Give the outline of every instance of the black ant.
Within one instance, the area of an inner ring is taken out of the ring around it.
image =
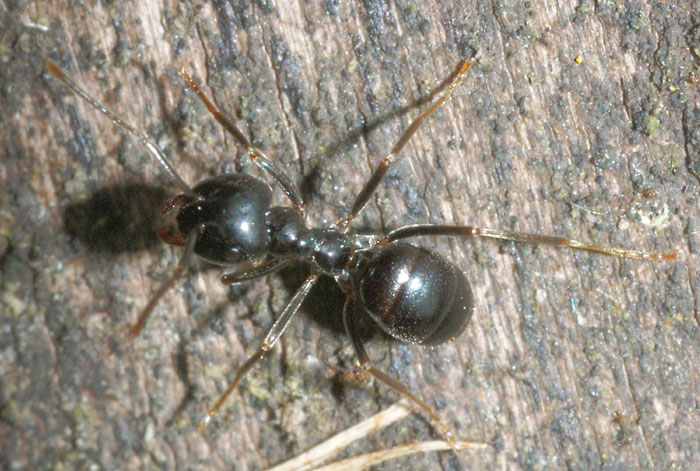
[[[381,237],[356,234],[349,225],[363,209],[402,149],[426,119],[448,99],[462,80],[472,61],[463,60],[429,107],[412,122],[376,168],[355,199],[348,214],[331,227],[309,229],[305,224],[305,208],[298,191],[290,178],[255,148],[233,122],[221,113],[182,68],[179,73],[216,119],[245,149],[250,159],[271,176],[290,201],[293,207],[270,207],[272,189],[260,179],[242,173],[226,174],[207,179],[193,187],[184,182],[152,139],[125,122],[89,95],[52,63],[46,62],[47,69],[72,91],[139,140],[169,175],[182,194],[163,204],[157,217],[157,234],[167,243],[184,246],[184,252],[175,273],[159,288],[129,332],[131,337],[138,335],[158,301],[184,272],[194,253],[212,264],[224,266],[242,265],[232,273],[221,276],[224,283],[238,283],[271,274],[291,260],[300,260],[311,265],[311,272],[267,333],[258,351],[240,366],[228,387],[200,424],[204,427],[216,413],[244,375],[272,349],[291,322],[306,296],[322,274],[333,276],[346,295],[343,318],[344,327],[355,348],[362,374],[371,376],[413,401],[429,415],[452,447],[456,449],[456,440],[432,408],[399,381],[372,367],[357,329],[358,310],[365,310],[385,332],[403,342],[434,345],[452,341],[464,330],[472,315],[474,306],[472,290],[462,271],[444,258],[425,249],[397,241],[418,236],[478,237],[526,243],[551,245],[634,259],[675,259],[677,253],[649,253],[585,243],[563,237],[487,229],[470,226],[412,225],[398,228]]]

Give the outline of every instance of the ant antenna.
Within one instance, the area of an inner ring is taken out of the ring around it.
[[[150,137],[127,123],[115,114],[77,85],[72,79],[67,76],[54,64],[50,60],[46,60],[45,65],[49,72],[59,80],[73,92],[84,100],[93,107],[111,119],[115,124],[140,140],[150,155],[162,166],[173,182],[184,194],[197,200],[201,199],[179,175],[170,163],[163,152]]]

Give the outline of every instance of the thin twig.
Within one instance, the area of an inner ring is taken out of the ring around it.
[[[393,448],[381,450],[349,458],[315,469],[315,471],[360,471],[372,466],[388,460],[411,454],[433,451],[450,450],[453,448],[446,442],[441,440],[407,443]],[[458,441],[456,446],[462,451],[468,449],[485,449],[488,445],[482,442]]]
[[[352,442],[365,437],[403,418],[413,411],[405,400],[401,400],[388,408],[361,422],[339,433],[292,459],[268,469],[267,471],[303,471],[310,470],[336,455]]]

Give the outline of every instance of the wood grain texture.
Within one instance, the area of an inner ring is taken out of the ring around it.
[[[326,225],[344,213],[374,166],[417,112],[417,105],[454,69],[461,57],[482,56],[453,97],[415,136],[357,225],[387,229],[410,223],[464,224],[552,234],[642,250],[680,250],[678,262],[637,262],[543,247],[445,239],[415,241],[448,257],[469,275],[477,297],[474,321],[454,343],[433,349],[398,344],[376,334],[369,349],[377,367],[400,379],[436,407],[460,438],[489,441],[492,449],[470,454],[434,453],[388,462],[377,469],[514,470],[559,469],[697,469],[700,464],[699,368],[698,193],[700,189],[700,25],[700,2],[543,2],[267,1],[0,2],[0,281],[0,433],[2,469],[265,469],[392,404],[397,396],[373,383],[338,395],[333,378],[353,366],[353,351],[338,322],[343,296],[330,281],[319,286],[272,356],[251,372],[225,410],[203,434],[195,426],[240,363],[250,354],[303,278],[303,267],[231,289],[218,283],[219,271],[200,265],[159,306],[141,336],[130,344],[122,334],[177,262],[180,251],[156,242],[149,227],[155,206],[174,190],[137,142],[74,97],[42,68],[49,57],[106,105],[157,139],[188,183],[229,170],[259,174],[176,75],[183,65],[244,131],[303,187],[313,224]],[[418,413],[348,449],[350,455],[408,441],[440,438],[426,417]]]

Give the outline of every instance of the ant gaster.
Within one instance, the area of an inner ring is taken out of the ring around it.
[[[487,229],[470,226],[412,225],[398,228],[381,237],[361,235],[352,231],[350,224],[361,212],[405,145],[425,120],[452,95],[472,62],[463,60],[426,110],[411,122],[385,158],[378,165],[355,199],[348,214],[329,228],[306,228],[304,205],[297,189],[288,176],[256,149],[230,119],[223,115],[181,68],[179,73],[216,119],[243,147],[252,161],[269,174],[291,202],[292,207],[270,207],[272,189],[259,178],[240,173],[226,174],[207,179],[192,188],[184,182],[152,139],[125,122],[89,95],[52,63],[46,62],[47,69],[72,91],[139,140],[169,175],[182,194],[163,204],[159,211],[157,223],[159,237],[167,243],[186,247],[173,275],[159,288],[129,332],[132,337],[138,335],[157,302],[184,272],[193,254],[217,265],[239,267],[221,278],[224,283],[238,283],[270,274],[292,260],[308,262],[311,272],[267,333],[258,351],[241,365],[226,390],[201,423],[201,428],[207,424],[247,372],[271,350],[289,325],[306,296],[322,274],[333,276],[347,296],[342,316],[344,327],[354,346],[362,374],[371,376],[413,401],[429,415],[453,448],[457,446],[451,433],[432,408],[399,381],[372,367],[355,323],[361,310],[367,312],[385,332],[403,342],[434,345],[452,341],[464,330],[472,315],[474,306],[472,290],[462,271],[444,258],[423,248],[397,241],[418,236],[477,237],[563,247],[634,259],[675,259],[676,253],[649,253],[590,244],[562,237]]]

